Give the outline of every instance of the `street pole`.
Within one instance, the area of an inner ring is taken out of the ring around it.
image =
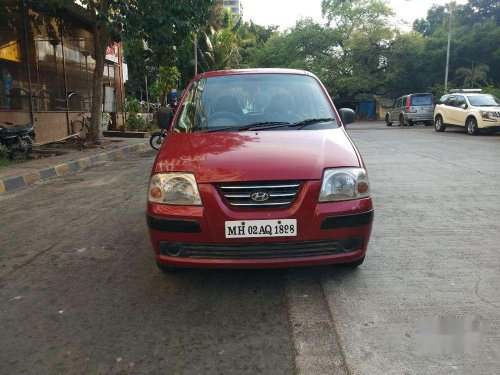
[[[144,77],[145,81],[146,97],[146,104],[149,112],[149,97],[148,86],[147,75]],[[159,105],[161,106],[164,104],[162,103]]]
[[[451,34],[452,12],[452,7],[450,7],[449,22],[448,34],[447,51],[446,63],[445,74],[445,78],[444,89],[446,93],[448,88],[448,83],[449,63],[450,52]]]
[[[198,74],[197,71],[198,60],[197,55],[197,34],[195,31],[194,38],[194,61],[195,67],[194,71],[195,73],[195,77]]]

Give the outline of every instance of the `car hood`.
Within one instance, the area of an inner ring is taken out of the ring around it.
[[[198,183],[227,182],[232,181],[303,180],[321,179],[324,168],[347,166],[359,166],[360,162],[354,148],[342,128],[329,130],[265,131],[194,133],[169,133],[153,167],[153,173],[176,171],[194,173]]]

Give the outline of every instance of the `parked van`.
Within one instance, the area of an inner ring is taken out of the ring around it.
[[[387,126],[392,126],[393,122],[398,122],[400,126],[405,126],[407,125],[412,126],[416,123],[423,123],[427,126],[431,126],[433,124],[434,102],[432,94],[428,93],[418,93],[414,94],[405,95],[396,99],[391,110],[387,113],[385,118]]]
[[[165,140],[153,165],[148,189],[147,222],[157,264],[162,271],[169,271],[172,267],[239,268],[304,266],[339,263],[357,266],[363,262],[371,233],[373,212],[368,175],[361,156],[345,130],[344,125],[354,121],[355,115],[351,109],[336,109],[321,82],[312,73],[296,70],[272,69],[250,69],[209,72],[196,76],[187,89],[171,122],[168,115],[159,112],[158,121],[160,126],[168,128]]]

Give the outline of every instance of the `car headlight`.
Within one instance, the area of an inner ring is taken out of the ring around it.
[[[494,113],[493,112],[485,111],[479,111],[479,112],[483,119],[493,119],[494,115]]]
[[[370,197],[370,186],[368,176],[366,170],[362,168],[336,168],[334,169],[326,169],[324,172],[321,190],[319,198],[319,202],[338,201],[342,201]]]
[[[159,173],[152,176],[150,180],[148,194],[148,201],[155,203],[174,205],[202,205],[201,199],[199,194],[198,187],[194,175],[189,173],[168,172],[170,173]]]

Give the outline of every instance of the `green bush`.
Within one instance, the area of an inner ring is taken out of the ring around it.
[[[157,129],[157,127],[155,123],[150,121],[148,121],[146,125],[146,129],[151,133],[155,132]]]
[[[148,129],[148,125],[147,121],[140,116],[139,116],[135,114],[129,114],[125,123],[127,129],[134,131],[140,131],[144,132]]]
[[[141,112],[141,106],[139,100],[133,97],[129,97],[126,99],[125,110],[126,112],[131,115],[136,115]]]

